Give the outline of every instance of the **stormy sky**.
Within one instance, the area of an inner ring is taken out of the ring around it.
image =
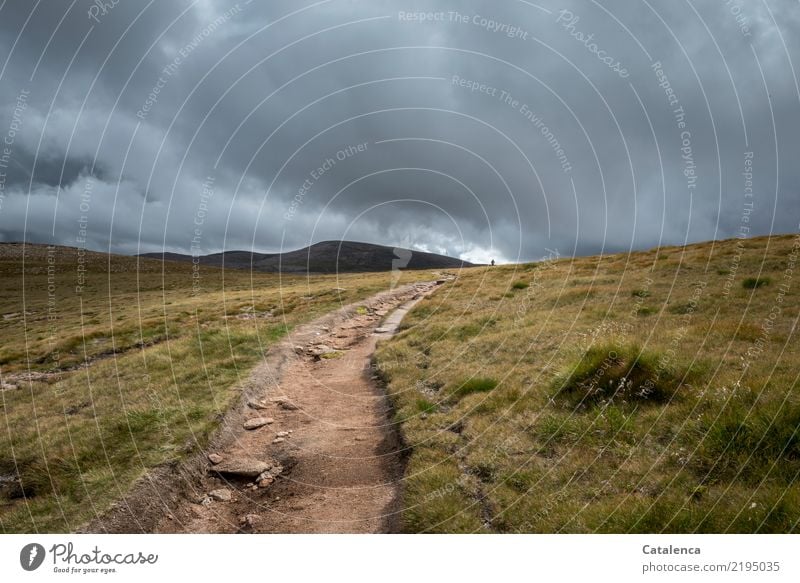
[[[205,0],[0,0],[0,240],[63,244],[124,253],[166,250],[201,253],[244,248],[268,252],[334,239],[358,240],[438,252],[473,260],[530,261],[557,249],[561,255],[611,252],[737,236],[797,232],[800,219],[800,7],[795,0],[700,0],[501,1]]]

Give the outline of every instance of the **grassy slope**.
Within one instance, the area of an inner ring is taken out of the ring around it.
[[[295,325],[388,288],[390,274],[349,275],[305,278],[269,275],[202,267],[199,292],[194,294],[190,264],[151,261],[123,257],[86,254],[87,284],[80,296],[76,292],[78,258],[74,250],[59,248],[53,258],[51,297],[48,291],[48,257],[46,247],[29,246],[23,275],[20,247],[0,244],[0,381],[20,387],[0,392],[0,477],[20,476],[24,498],[18,488],[0,488],[0,532],[58,532],[71,531],[120,496],[150,466],[173,461],[205,444],[219,417],[238,396],[236,387],[273,343]],[[401,282],[435,277],[428,272],[405,272]],[[19,377],[29,372],[48,374],[29,381]],[[273,316],[247,319],[250,311]]]
[[[404,332],[380,347],[376,358],[392,394],[404,435],[412,449],[405,486],[404,523],[407,531],[472,532],[798,532],[800,516],[800,348],[795,327],[800,309],[800,273],[795,262],[800,239],[786,236],[711,243],[639,253],[470,270],[414,309],[404,323]]]

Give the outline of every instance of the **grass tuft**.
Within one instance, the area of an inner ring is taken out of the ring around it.
[[[427,399],[423,398],[418,398],[415,404],[417,410],[421,413],[431,414],[437,412],[437,404],[433,403]]]
[[[589,349],[578,362],[569,367],[553,384],[556,398],[574,407],[588,405],[615,403],[665,403],[673,399],[681,384],[681,378],[672,374],[662,363],[658,354],[650,352],[643,352],[636,346],[625,346],[607,345]]]
[[[478,393],[482,393],[491,391],[497,387],[499,383],[495,379],[489,378],[472,378],[462,381],[456,388],[452,394],[457,397],[463,397],[467,395]]]
[[[744,280],[742,284],[743,288],[748,289],[757,289],[763,286],[769,285],[771,282],[771,278],[767,277],[749,277]]]

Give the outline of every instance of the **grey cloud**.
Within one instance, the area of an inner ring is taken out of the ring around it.
[[[95,22],[86,17],[92,2],[41,2],[31,16],[31,3],[8,0],[0,11],[0,44],[9,58],[0,85],[0,133],[10,126],[17,93],[30,90],[30,103],[13,144],[0,214],[0,238],[44,241],[54,240],[73,245],[83,183],[91,173],[94,183],[89,221],[92,247],[117,251],[188,250],[203,202],[204,183],[211,176],[214,191],[202,220],[202,245],[206,251],[252,247],[263,252],[339,237],[408,246],[476,258],[535,259],[556,248],[563,254],[613,251],[736,236],[742,227],[745,152],[753,152],[754,207],[750,235],[798,230],[800,171],[796,165],[800,103],[791,55],[800,54],[800,19],[790,3],[655,2],[540,3],[547,11],[521,1],[322,3],[201,1],[138,3],[121,1]],[[651,64],[658,60],[686,115],[682,129]],[[398,18],[400,12],[444,12],[444,20],[412,23]],[[695,187],[690,187],[680,132],[689,131]],[[454,76],[491,87],[482,93],[453,83]],[[624,78],[602,61],[598,52],[627,69]],[[364,151],[338,159],[337,154],[356,144],[366,144]]]

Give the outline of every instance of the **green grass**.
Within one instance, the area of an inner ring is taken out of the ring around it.
[[[491,391],[497,387],[498,381],[491,378],[472,378],[463,381],[457,384],[453,391],[453,396],[460,397],[477,393],[483,393]]]
[[[424,398],[418,398],[416,401],[416,408],[418,412],[426,414],[435,412],[438,408],[436,404]]]
[[[751,239],[741,255],[734,240],[635,253],[463,271],[457,280],[425,302],[425,316],[416,308],[407,315],[402,333],[379,345],[375,361],[387,385],[404,439],[411,451],[404,481],[402,525],[407,532],[614,532],[750,532],[783,533],[800,531],[800,344],[794,324],[800,312],[800,287],[762,287],[758,294],[729,286],[734,257],[739,273],[761,273],[760,281],[783,281],[796,242],[794,236]],[[525,271],[536,271],[536,293],[505,294]],[[492,379],[477,390],[456,391],[471,379]],[[418,399],[424,399],[427,414],[422,416]]]
[[[524,281],[518,281],[514,283],[513,282],[512,288],[516,290],[520,290],[529,288],[529,283]]]
[[[746,289],[757,289],[763,286],[769,285],[771,282],[771,278],[767,277],[749,277],[742,281],[742,286]]]
[[[0,532],[71,532],[125,494],[136,479],[155,466],[175,463],[205,446],[222,416],[241,395],[238,388],[271,347],[297,325],[389,288],[391,277],[388,273],[329,276],[279,276],[242,271],[201,268],[198,289],[193,284],[191,265],[86,253],[86,281],[82,295],[75,294],[77,256],[74,249],[60,248],[53,252],[49,283],[47,247],[27,246],[23,280],[20,246],[0,245],[0,379],[19,388],[0,392],[0,412],[4,428],[0,435],[0,476],[16,478],[14,482],[0,482]],[[403,272],[402,282],[437,277],[427,272]],[[30,382],[22,377],[30,371],[37,375]],[[48,283],[54,284],[53,296],[47,296]]]

